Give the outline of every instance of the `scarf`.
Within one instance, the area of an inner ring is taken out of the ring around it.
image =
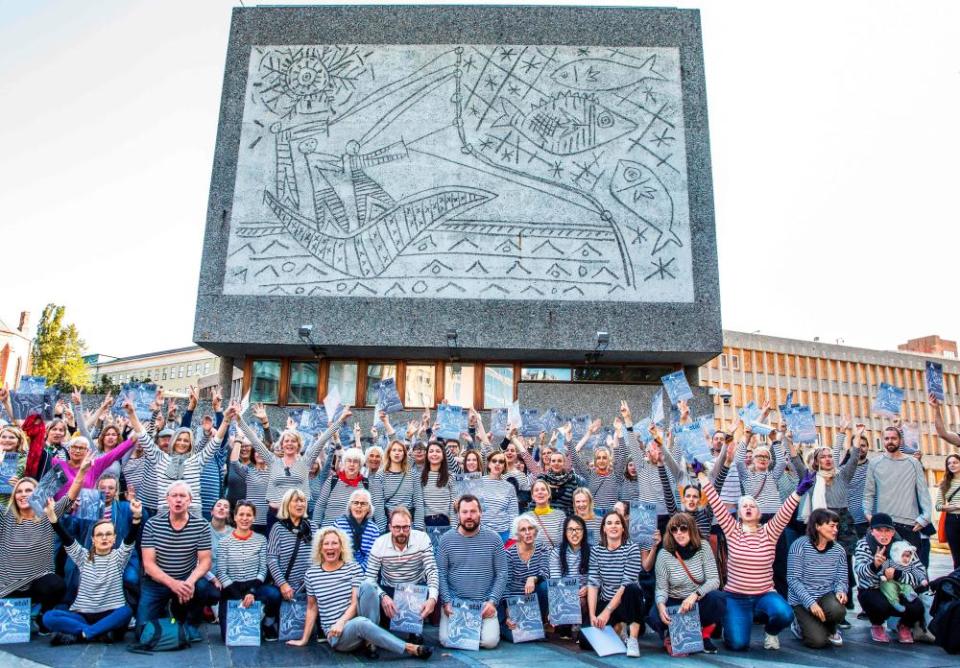
[[[698,550],[693,547],[691,543],[686,544],[688,545],[682,546],[676,545],[676,551],[680,558],[686,561],[690,560],[692,558],[697,554]]]
[[[338,472],[338,479],[344,484],[350,487],[358,487],[360,483],[363,479],[363,476],[359,474],[354,478],[348,478],[342,470]]]
[[[289,518],[286,519],[278,520],[280,524],[286,528],[290,532],[296,535],[297,540],[303,540],[304,542],[311,543],[313,538],[312,531],[309,521],[305,517],[301,519],[299,526],[295,525]]]
[[[838,470],[835,467],[827,471],[821,469],[817,471],[816,480],[811,494],[805,495],[804,506],[800,516],[801,520],[806,521],[811,513],[813,509],[823,509],[827,508],[826,495],[826,486],[832,484]]]
[[[165,474],[168,480],[179,480],[183,479],[184,468],[189,455],[170,455],[170,457],[166,467]]]
[[[552,512],[552,508],[548,505],[542,509],[534,507],[533,510],[534,514],[542,516],[543,515],[547,515]]]
[[[573,478],[574,473],[569,471],[558,474],[551,472],[546,472],[541,474],[540,478],[544,479],[550,487],[562,487],[568,484]]]
[[[369,515],[364,518],[363,522],[358,522],[355,518],[352,513],[348,512],[346,516],[352,535],[352,548],[355,556],[361,552],[362,539],[363,533],[369,519]]]

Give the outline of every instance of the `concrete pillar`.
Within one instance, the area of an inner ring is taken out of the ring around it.
[[[225,404],[231,399],[234,362],[233,357],[220,356],[219,383],[223,399]]]

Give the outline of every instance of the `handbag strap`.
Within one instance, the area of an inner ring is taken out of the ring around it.
[[[687,565],[678,552],[674,553],[674,555],[682,567],[688,577],[694,584],[698,586],[702,586],[705,582],[706,578],[699,580],[695,578]]]
[[[300,549],[302,530],[299,526],[298,531],[295,535],[295,545],[292,554],[285,571],[284,579],[288,581]],[[301,522],[306,521],[301,518]]]
[[[535,513],[536,512],[532,513],[540,526],[541,530],[542,530],[544,535],[550,543],[551,551],[554,547],[554,542],[550,536],[545,526],[539,516]]]

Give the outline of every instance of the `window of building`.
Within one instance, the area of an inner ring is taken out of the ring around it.
[[[725,353],[721,355],[721,368],[726,369],[730,369],[734,371],[740,371],[740,360],[739,355]]]
[[[473,364],[450,363],[445,366],[444,377],[444,397],[449,404],[465,407],[473,406],[474,398],[474,373],[475,369]]]
[[[179,368],[179,372],[178,376],[179,378],[183,378],[184,376],[184,370],[185,370],[184,366],[180,366]]]
[[[290,373],[288,403],[293,404],[312,404],[316,402],[318,375],[318,364],[314,362],[290,362]]]
[[[188,377],[193,375],[194,369],[193,365],[189,364],[188,366],[187,364],[187,370],[186,374]]]
[[[252,402],[272,404],[279,403],[279,384],[281,364],[279,360],[254,360],[252,364],[252,378],[250,398]]]
[[[334,388],[338,392],[344,404],[354,404],[356,397],[357,389],[358,371],[356,362],[336,361],[330,361],[328,367],[328,374],[327,393],[330,393]]]
[[[675,370],[671,367],[615,366],[586,366],[573,368],[573,381],[580,382],[622,383],[637,384],[661,384],[661,378]]]
[[[572,369],[568,367],[522,367],[520,381],[538,381],[569,382],[572,380]]]
[[[407,364],[405,370],[405,384],[403,404],[405,408],[416,408],[433,407],[435,400],[435,377],[436,369],[434,364]]]
[[[380,381],[387,378],[396,378],[396,364],[392,363],[376,362],[367,363],[366,378],[365,406],[376,406],[378,395],[374,385]]]
[[[484,392],[483,407],[488,409],[509,407],[513,400],[514,369],[512,365],[484,365]]]
[[[164,368],[162,369],[161,378],[162,380],[166,380],[167,378],[167,372],[166,368]]]
[[[211,365],[209,361],[204,364],[204,374],[207,375],[210,373],[210,369]]]

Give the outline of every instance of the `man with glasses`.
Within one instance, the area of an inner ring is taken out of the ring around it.
[[[448,646],[449,632],[448,627],[449,619],[453,614],[452,602],[456,600],[483,601],[480,648],[493,649],[499,644],[500,632],[497,616],[497,606],[505,591],[508,577],[507,559],[502,540],[497,533],[481,526],[481,508],[479,498],[470,494],[463,494],[456,503],[459,524],[457,529],[446,532],[440,540],[437,558],[440,594],[443,601],[440,623],[439,638],[442,645]]]
[[[360,614],[383,626],[396,615],[397,609],[393,599],[396,587],[402,584],[426,585],[428,589],[427,598],[420,611],[420,618],[425,620],[434,612],[439,595],[439,583],[437,567],[430,538],[424,531],[413,529],[411,514],[404,506],[391,510],[388,527],[389,533],[379,537],[375,542],[369,556],[366,571],[366,579],[360,587],[359,600]],[[407,641],[414,644],[423,644],[423,636],[411,634]]]

